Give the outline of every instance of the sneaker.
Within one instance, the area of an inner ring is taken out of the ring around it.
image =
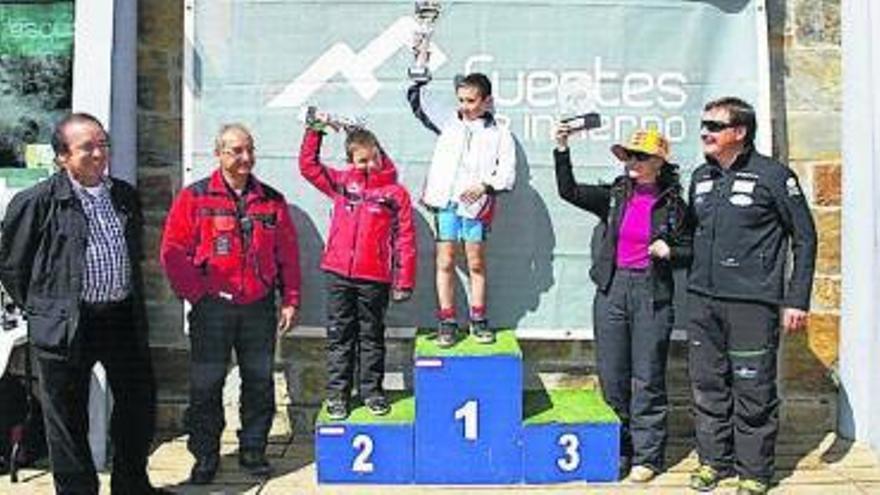
[[[470,331],[476,341],[481,344],[491,344],[495,342],[495,334],[489,327],[487,319],[479,319],[477,320],[472,320],[470,324]]]
[[[720,481],[724,476],[711,466],[706,464],[702,464],[691,473],[689,487],[697,491],[704,492],[711,491],[715,489]]]
[[[763,495],[767,493],[769,488],[768,485],[760,481],[752,479],[741,479],[738,484],[736,495]]]
[[[389,403],[384,395],[375,395],[365,399],[364,404],[371,413],[376,416],[383,416],[388,414],[391,410]]]
[[[272,469],[262,450],[242,450],[239,454],[239,465],[250,474],[254,476],[265,476],[271,473]]]
[[[342,397],[331,397],[326,400],[325,405],[325,409],[329,418],[332,420],[343,420],[347,418],[349,414],[349,410],[348,401]]]
[[[441,320],[438,327],[436,340],[439,347],[444,348],[452,347],[456,342],[456,334],[458,329],[456,320]]]
[[[195,463],[191,470],[189,481],[190,484],[197,485],[206,485],[212,482],[218,469],[219,463],[219,456],[216,454],[211,454],[197,458]]]
[[[646,465],[637,465],[632,467],[629,473],[628,480],[637,483],[647,483],[656,477],[657,473],[654,469]]]

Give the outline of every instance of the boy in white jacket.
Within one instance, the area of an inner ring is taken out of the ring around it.
[[[413,112],[425,127],[439,135],[423,191],[421,200],[435,215],[436,257],[436,283],[438,299],[438,325],[437,344],[443,348],[455,345],[457,328],[454,293],[456,245],[463,242],[470,278],[470,331],[479,343],[493,343],[495,338],[486,318],[486,279],[485,260],[486,240],[496,204],[496,194],[514,188],[516,155],[514,140],[508,129],[498,125],[492,114],[492,94],[491,81],[482,73],[473,73],[456,81],[457,111],[439,126],[430,118],[422,107],[421,90],[425,83],[417,83],[409,88],[408,97]]]

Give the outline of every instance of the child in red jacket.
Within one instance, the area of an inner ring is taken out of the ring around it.
[[[330,168],[321,163],[319,156],[323,132],[307,127],[302,143],[299,161],[301,175],[333,200],[332,220],[321,267],[327,274],[327,329],[328,375],[326,408],[329,418],[339,420],[348,417],[355,362],[359,359],[358,395],[374,415],[388,414],[390,408],[383,391],[385,345],[384,340],[384,316],[390,300],[403,301],[410,297],[415,283],[416,245],[410,196],[405,188],[397,182],[397,174],[394,164],[383,152],[375,136],[368,130],[356,128],[348,132],[345,147],[349,163],[344,170]],[[327,116],[319,114],[317,120],[326,125]]]

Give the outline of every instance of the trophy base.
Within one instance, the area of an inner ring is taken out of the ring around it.
[[[425,67],[421,68],[408,68],[408,76],[411,81],[418,83],[426,83],[432,81],[432,76],[428,68]]]

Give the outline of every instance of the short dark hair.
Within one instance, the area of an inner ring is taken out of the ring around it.
[[[352,151],[353,147],[357,146],[364,147],[374,147],[381,151],[381,147],[375,135],[367,129],[357,127],[348,132],[345,141],[345,148],[348,161],[351,162],[353,158]]]
[[[727,96],[713,100],[705,104],[704,109],[704,113],[716,109],[726,109],[730,117],[730,123],[738,126],[742,126],[746,128],[746,136],[745,140],[747,144],[753,144],[756,135],[757,127],[756,115],[754,108],[748,103],[740,98],[731,96]]]
[[[492,85],[490,79],[485,74],[479,73],[471,73],[461,78],[456,81],[456,89],[467,86],[474,87],[478,90],[481,96],[485,98],[492,95]]]
[[[52,148],[56,158],[70,151],[64,134],[67,126],[74,123],[91,123],[97,126],[106,134],[106,131],[102,123],[94,116],[88,113],[82,112],[75,112],[67,115],[59,121],[55,125],[51,139]]]

